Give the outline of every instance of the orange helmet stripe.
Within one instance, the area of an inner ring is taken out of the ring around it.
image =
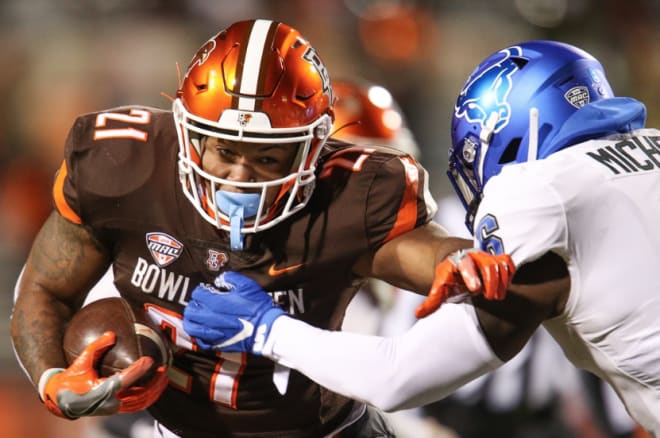
[[[81,224],[82,220],[70,206],[66,200],[64,193],[64,182],[68,172],[66,165],[66,161],[63,161],[61,166],[56,176],[56,177],[53,189],[53,195],[56,208],[61,215],[68,220],[76,224]]]
[[[384,243],[414,228],[417,221],[418,203],[417,198],[419,183],[419,171],[410,157],[399,157],[405,168],[406,185],[395,223],[385,239]]]

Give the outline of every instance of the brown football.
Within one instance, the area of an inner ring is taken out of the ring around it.
[[[171,352],[167,341],[161,331],[151,323],[143,313],[134,312],[128,302],[119,297],[110,297],[94,301],[81,308],[72,318],[66,330],[63,343],[63,347],[67,362],[70,364],[84,349],[88,345],[106,331],[114,331],[116,335],[116,343],[104,353],[97,365],[97,370],[101,377],[106,377],[127,367],[142,356],[150,356],[155,360],[151,371],[141,381],[147,380],[155,369],[161,365],[169,365],[171,357]]]

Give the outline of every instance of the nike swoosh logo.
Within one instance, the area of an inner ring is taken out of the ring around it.
[[[290,272],[299,268],[303,266],[303,264],[297,264],[286,267],[280,269],[276,268],[275,264],[273,264],[269,267],[268,274],[268,275],[273,277],[281,275],[287,272]]]
[[[237,319],[242,323],[243,327],[240,332],[239,332],[231,338],[220,344],[216,344],[213,349],[220,349],[240,342],[248,338],[252,335],[254,331],[254,327],[252,323],[241,318]]]

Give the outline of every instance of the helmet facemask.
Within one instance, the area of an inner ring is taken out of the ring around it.
[[[220,229],[230,232],[231,249],[241,251],[245,234],[258,232],[271,228],[302,209],[311,197],[315,182],[316,163],[322,147],[332,130],[332,91],[326,69],[314,50],[298,31],[284,24],[268,20],[249,20],[235,23],[212,38],[200,48],[190,64],[173,105],[173,112],[179,140],[179,174],[184,194],[206,221]],[[224,174],[221,164],[217,169],[204,169],[204,138],[216,139],[221,143],[242,143],[241,147],[268,145],[297,145],[290,168],[281,172],[259,174],[256,180],[230,177]]]
[[[466,225],[472,231],[472,219],[482,195],[482,185],[480,175],[477,170],[479,163],[479,151],[482,149],[479,140],[470,135],[463,140],[462,145],[456,148],[450,148],[449,155],[449,168],[447,172],[448,177],[467,213],[466,218]]]
[[[179,128],[179,175],[185,195],[206,221],[225,231],[245,233],[253,233],[268,229],[294,214],[306,205],[313,191],[315,180],[316,163],[320,149],[329,135],[332,121],[329,115],[323,115],[314,123],[303,128],[295,128],[269,129],[267,133],[247,132],[241,129],[232,132],[189,113],[178,99],[174,103],[174,116]],[[244,182],[225,179],[213,175],[205,171],[201,165],[202,150],[200,139],[205,136],[226,140],[262,144],[284,144],[299,143],[289,172],[280,178],[265,181],[250,181]],[[234,220],[232,225],[232,216],[236,217],[239,212],[222,210],[229,204],[221,205],[223,200],[240,207],[241,200],[234,196],[226,196],[222,194],[221,186],[231,186],[238,190],[227,193],[257,194],[259,198],[249,197],[239,224]],[[277,192],[275,200],[271,205],[267,205],[268,197],[273,191]],[[248,114],[253,117],[259,114]]]

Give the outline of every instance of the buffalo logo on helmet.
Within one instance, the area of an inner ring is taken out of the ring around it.
[[[497,52],[503,58],[477,75],[469,78],[458,98],[455,108],[455,117],[464,118],[471,123],[479,123],[483,128],[494,113],[498,117],[492,132],[496,133],[508,125],[511,115],[511,110],[508,97],[513,85],[512,76],[520,69],[511,57],[522,55],[521,47],[514,46]]]

